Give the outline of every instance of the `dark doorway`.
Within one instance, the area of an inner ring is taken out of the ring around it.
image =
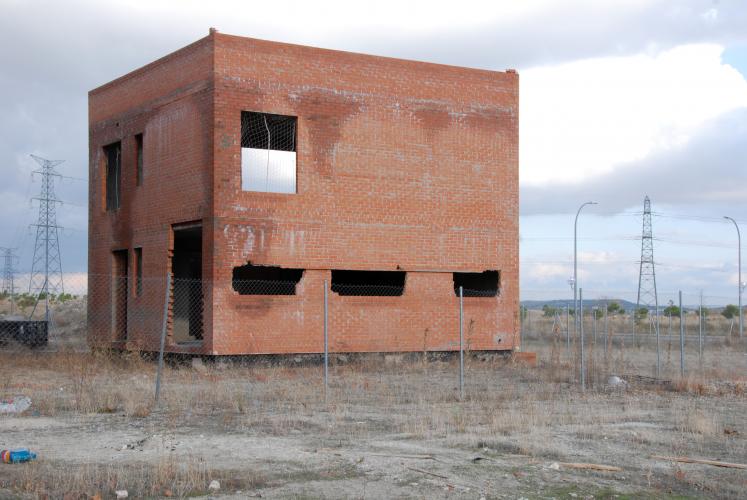
[[[117,250],[113,252],[112,275],[112,321],[113,339],[116,341],[127,341],[127,326],[128,320],[127,316],[128,288],[128,250]]]
[[[172,257],[173,291],[172,313],[173,317],[172,337],[175,343],[185,343],[201,341],[203,337],[202,247],[202,226],[198,224],[181,225],[173,227],[173,240],[174,244]]]

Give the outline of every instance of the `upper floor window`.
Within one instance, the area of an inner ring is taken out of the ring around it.
[[[143,133],[135,135],[136,147],[136,185],[138,186],[142,185],[143,181]]]
[[[106,164],[105,167],[105,194],[106,210],[111,211],[119,208],[121,203],[121,142],[114,143],[103,147]]]
[[[296,193],[296,131],[297,117],[254,112],[242,111],[241,116],[241,140],[242,154],[241,161],[242,183],[242,190],[249,191],[284,193]]]

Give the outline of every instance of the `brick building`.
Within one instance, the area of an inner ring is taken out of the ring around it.
[[[328,283],[330,352],[453,350],[458,347],[458,288],[463,285],[465,334],[471,350],[513,350],[518,341],[518,76],[514,71],[494,72],[312,48],[227,35],[212,30],[207,37],[89,92],[89,339],[92,344],[157,349],[164,308],[165,276],[171,272],[167,351],[215,354],[312,353],[322,351],[324,281]],[[106,287],[93,282],[107,279]]]

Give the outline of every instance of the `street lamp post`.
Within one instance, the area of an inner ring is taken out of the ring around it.
[[[742,291],[743,287],[742,283],[741,262],[741,236],[738,224],[733,218],[728,216],[724,216],[724,218],[731,221],[734,225],[737,231],[738,239],[738,296],[739,318],[739,334],[740,340],[743,336],[743,322],[742,299]]]
[[[578,313],[579,309],[578,304],[578,293],[577,295],[578,288],[577,265],[577,232],[578,220],[581,210],[587,205],[596,205],[598,202],[591,201],[587,201],[580,206],[577,211],[574,222],[574,271],[573,280],[574,302],[574,328],[576,336],[578,336],[579,315]],[[582,388],[585,389],[583,369],[583,365],[581,377],[582,381]],[[580,339],[582,350],[582,357],[583,355],[583,338]],[[580,321],[584,321],[582,317]]]

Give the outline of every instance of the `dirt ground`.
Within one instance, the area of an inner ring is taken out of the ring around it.
[[[326,403],[321,365],[210,362],[174,364],[165,370],[160,406],[153,406],[155,363],[132,356],[95,355],[76,352],[0,354],[0,397],[27,395],[33,406],[21,416],[0,415],[0,448],[29,447],[38,454],[38,460],[30,464],[0,465],[0,498],[114,498],[116,490],[127,489],[131,499],[211,495],[217,498],[546,498],[747,498],[747,470],[680,463],[650,457],[660,455],[747,463],[747,357],[733,346],[711,347],[707,368],[686,378],[662,383],[624,374],[647,371],[634,363],[651,364],[651,354],[629,349],[617,364],[596,362],[595,385],[582,394],[570,364],[548,344],[526,345],[525,350],[538,350],[541,364],[535,369],[517,365],[501,357],[467,356],[465,398],[459,401],[457,360],[422,361],[395,355],[357,359],[335,356]],[[619,473],[570,468],[567,462],[619,466]],[[617,372],[630,383],[625,387],[609,387],[604,370]],[[207,490],[212,479],[221,482],[219,491]]]

